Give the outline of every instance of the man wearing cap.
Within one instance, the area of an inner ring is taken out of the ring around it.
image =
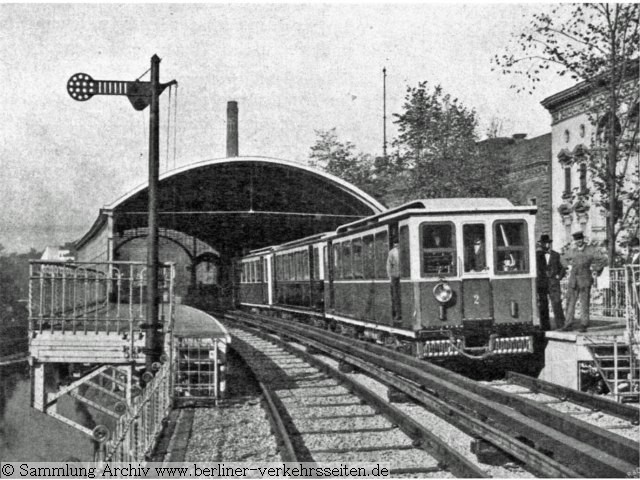
[[[571,267],[568,283],[566,314],[566,324],[558,330],[565,331],[573,330],[575,326],[574,324],[575,304],[579,298],[581,305],[580,325],[578,329],[579,332],[586,332],[589,322],[590,289],[593,283],[593,279],[592,270],[599,274],[607,263],[607,259],[599,251],[585,243],[583,232],[577,232],[572,235],[574,245],[568,253],[567,258]]]
[[[549,301],[550,299],[554,315],[555,328],[564,325],[565,319],[562,307],[562,303],[560,285],[560,280],[565,276],[566,270],[565,266],[562,264],[559,253],[551,249],[552,240],[548,234],[542,234],[539,241],[541,250],[537,251],[537,285],[538,305],[541,330],[546,331],[551,329],[549,314]]]
[[[389,249],[386,266],[387,274],[390,280],[391,292],[392,321],[394,326],[401,324],[401,306],[400,283],[400,269],[399,248],[397,239],[394,238],[391,243],[393,248]]]

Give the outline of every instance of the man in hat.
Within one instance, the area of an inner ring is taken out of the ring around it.
[[[391,248],[388,253],[386,265],[387,274],[390,280],[391,292],[392,322],[393,326],[399,326],[401,323],[401,303],[400,280],[401,273],[400,270],[400,263],[399,246],[397,238],[392,237]]]
[[[571,267],[568,283],[568,287],[566,313],[566,324],[558,330],[565,331],[573,330],[575,326],[574,324],[575,304],[579,298],[581,305],[580,325],[578,329],[579,332],[586,332],[589,322],[590,291],[593,283],[592,269],[599,275],[608,260],[595,248],[586,244],[583,232],[580,231],[573,234],[573,246],[568,253],[567,258]]]
[[[549,299],[551,302],[554,316],[555,328],[564,325],[565,319],[562,307],[562,302],[560,286],[560,280],[565,276],[566,270],[565,266],[562,264],[559,253],[551,249],[552,240],[548,234],[542,234],[539,241],[540,248],[537,252],[537,287],[538,305],[541,330],[546,331],[551,329],[549,314]]]
[[[632,265],[636,265],[640,264],[640,241],[637,237],[633,237],[629,242],[628,247],[628,253],[627,264]]]

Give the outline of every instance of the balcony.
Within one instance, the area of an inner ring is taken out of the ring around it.
[[[29,324],[30,354],[36,361],[45,362],[100,363],[126,363],[144,360],[143,350],[145,341],[147,278],[147,264],[133,262],[101,263],[34,261],[30,266],[29,303]],[[162,264],[158,271],[159,319],[163,331],[169,330],[173,315],[173,290],[174,264]]]

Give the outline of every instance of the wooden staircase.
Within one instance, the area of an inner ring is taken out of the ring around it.
[[[640,362],[636,353],[629,343],[617,342],[612,343],[594,343],[587,346],[595,362],[597,368],[615,400],[623,403],[640,401]]]

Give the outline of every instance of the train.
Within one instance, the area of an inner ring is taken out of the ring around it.
[[[347,335],[380,343],[422,359],[438,361],[456,358],[474,361],[502,357],[515,358],[533,354],[540,339],[541,332],[536,320],[535,206],[516,206],[504,198],[452,198],[417,200],[341,226],[335,230],[248,252],[235,260],[236,281],[235,302],[241,308],[303,321]],[[399,274],[395,297],[387,269],[389,253],[396,243]]]

